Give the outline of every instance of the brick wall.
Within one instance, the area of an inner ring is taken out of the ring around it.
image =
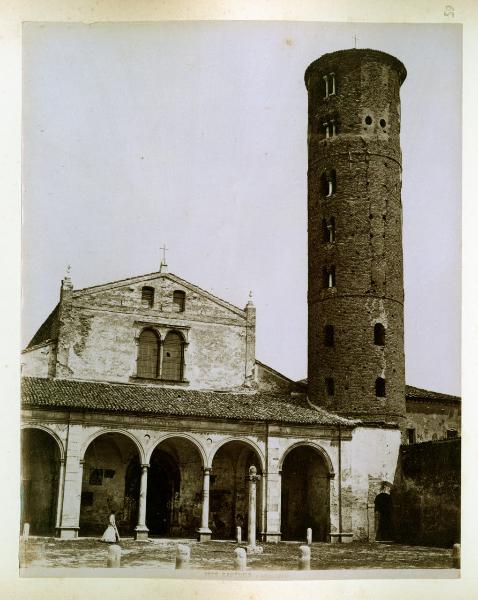
[[[308,182],[309,322],[308,381],[311,400],[332,410],[348,414],[403,415],[404,410],[403,273],[401,218],[401,195],[400,106],[399,89],[405,75],[403,65],[388,55],[370,50],[350,50],[325,55],[307,68],[306,81],[309,98],[308,146],[309,150]],[[323,77],[334,72],[336,93],[324,99]],[[328,195],[324,189],[323,174],[335,169],[336,190]],[[386,329],[385,346],[374,345],[374,326],[380,322]],[[335,239],[329,242],[324,234],[323,220],[335,219]],[[332,117],[337,130],[334,137],[324,138],[323,123]],[[335,267],[335,282],[330,288],[324,287],[324,268]],[[328,348],[324,342],[324,325],[334,326],[334,346]],[[386,379],[386,397],[380,399],[375,392],[376,378]],[[331,396],[326,389],[325,378],[334,378],[335,392]]]
[[[449,547],[460,540],[460,482],[461,460],[461,439],[436,442],[429,442],[401,447],[392,495],[392,505],[395,540],[401,543]]]

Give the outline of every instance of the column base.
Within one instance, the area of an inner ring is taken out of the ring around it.
[[[59,535],[60,539],[74,539],[78,538],[79,527],[64,527],[64,526],[59,529]]]
[[[198,541],[201,542],[206,542],[211,540],[212,532],[209,528],[199,528],[197,532],[198,536]]]
[[[135,539],[140,541],[143,540],[147,540],[148,538],[149,529],[145,526],[137,526],[135,529]]]
[[[268,543],[277,543],[281,541],[281,532],[266,532],[264,535],[264,541]]]
[[[349,543],[353,541],[353,533],[349,532],[336,532],[328,534],[330,535],[330,542],[333,543]]]

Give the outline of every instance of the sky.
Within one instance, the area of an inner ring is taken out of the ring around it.
[[[162,243],[166,242],[169,271],[243,308],[252,289],[257,312],[256,358],[296,380],[307,375],[307,95],[303,79],[306,66],[324,53],[355,46],[373,48],[393,54],[404,63],[409,73],[401,89],[403,174],[402,192],[404,256],[406,382],[411,385],[460,395],[461,177],[461,26],[446,25],[413,25],[281,22],[166,22],[142,24],[24,24],[23,70],[23,342],[25,346],[57,302],[61,280],[69,263],[75,289],[159,270]]]

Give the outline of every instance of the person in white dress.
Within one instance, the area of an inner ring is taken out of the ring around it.
[[[118,530],[115,521],[115,512],[111,511],[109,518],[109,523],[101,539],[102,542],[112,543],[119,542],[120,538]]]

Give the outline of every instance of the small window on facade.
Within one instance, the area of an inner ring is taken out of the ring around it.
[[[335,388],[334,379],[330,377],[326,377],[325,380],[326,391],[328,396],[334,396],[335,392]]]
[[[382,323],[376,323],[374,327],[374,344],[380,346],[384,346],[385,344],[385,329]]]
[[[154,288],[150,287],[143,287],[142,290],[142,305],[146,307],[153,307],[154,301]]]
[[[329,324],[327,324],[324,329],[325,346],[329,347],[333,347],[334,345],[334,326]]]
[[[328,219],[323,219],[322,223],[323,235],[323,241],[326,243],[331,243],[335,242],[335,219],[336,218],[332,217]]]
[[[385,379],[380,377],[376,379],[375,386],[375,392],[377,397],[385,397],[386,393],[385,392]]]
[[[330,73],[323,76],[322,81],[323,79],[323,93],[324,99],[328,98],[328,97],[336,94],[336,90],[335,73]]]
[[[185,309],[185,292],[183,291],[177,290],[173,292],[173,305],[178,312],[183,312]]]
[[[159,350],[160,342],[156,333],[150,329],[146,329],[140,334],[138,346],[137,369],[137,376],[147,378],[157,378],[159,374]]]
[[[458,432],[454,429],[448,429],[446,433],[447,433],[447,439],[453,439],[458,437]]]
[[[407,431],[407,438],[408,444],[412,444],[416,443],[416,430],[413,428],[408,428]]]

